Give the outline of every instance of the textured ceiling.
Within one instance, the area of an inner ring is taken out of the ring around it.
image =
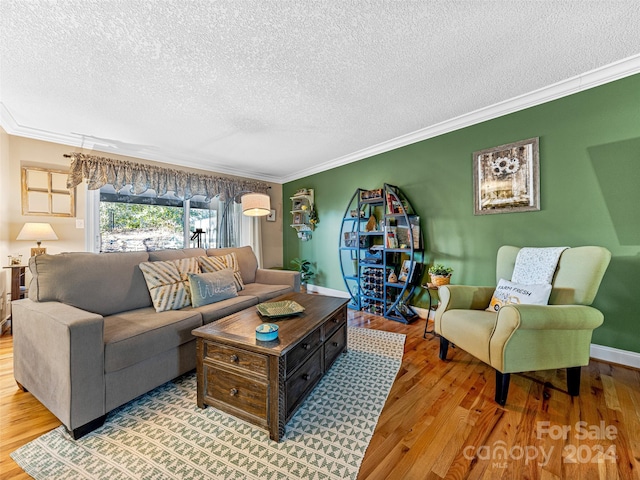
[[[0,95],[5,130],[36,138],[58,138],[62,143],[281,182],[358,158],[358,152],[548,86],[640,53],[640,0],[627,1],[479,1],[327,0],[317,1],[257,0],[206,1],[0,1]]]

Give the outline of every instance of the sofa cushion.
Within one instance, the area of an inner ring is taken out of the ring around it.
[[[236,256],[240,270],[241,276],[245,284],[255,282],[257,267],[258,269],[258,264],[257,259],[251,247],[249,246],[244,246],[242,247],[207,249],[207,254],[209,257],[226,255],[233,252]]]
[[[195,308],[187,307],[202,314],[203,324],[207,324],[211,322],[258,304],[258,298],[254,296],[240,295],[229,299]]]
[[[197,257],[192,257],[169,261],[144,262],[140,264],[147,285],[155,308],[157,312],[180,309],[191,304],[191,296],[187,273],[199,273],[199,267]]]
[[[148,307],[104,317],[105,367],[106,372],[116,371],[130,366],[190,341],[194,338],[191,334],[192,330],[202,325],[202,317],[200,313],[191,309],[156,312],[153,307]]]
[[[152,306],[152,302],[139,264],[148,260],[148,252],[126,252],[100,253],[76,252],[51,255],[47,254],[31,257],[28,263],[33,277],[29,289],[29,299],[41,302],[56,301],[105,316],[120,312]]]
[[[267,284],[254,283],[245,285],[245,289],[239,295],[251,295],[257,297],[259,302],[263,302],[292,291],[294,289],[289,285],[273,285]]]
[[[237,296],[237,290],[235,284],[234,275],[232,269],[225,269],[217,272],[213,272],[197,274],[189,273],[188,276],[191,294],[191,302],[194,307],[197,307],[214,303]]]
[[[198,258],[201,270],[204,272],[214,272],[226,269],[231,269],[233,272],[237,291],[241,291],[244,287],[244,285],[239,266],[235,252],[228,253],[230,254],[211,257],[203,256]]]

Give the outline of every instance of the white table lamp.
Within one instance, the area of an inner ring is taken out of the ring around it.
[[[58,237],[49,223],[26,222],[15,240],[36,241],[37,244],[37,248],[31,248],[31,256],[33,256],[46,253],[46,248],[41,247],[41,242],[45,240],[58,240]]]

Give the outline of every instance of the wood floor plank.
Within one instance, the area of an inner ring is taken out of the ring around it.
[[[423,339],[424,320],[406,325],[363,313],[349,311],[349,325],[407,334],[402,365],[381,415],[358,476],[359,480],[379,480],[391,478],[442,479],[509,479],[520,478],[550,480],[565,479],[640,480],[640,370],[593,360],[582,371],[581,396],[572,398],[566,391],[566,369],[512,375],[508,399],[504,408],[494,403],[495,371],[457,347],[450,348],[447,362],[438,358],[439,340],[430,335]],[[9,457],[11,452],[61,423],[30,394],[20,391],[13,378],[13,351],[11,334],[0,336],[0,479],[30,479]],[[600,422],[615,427],[618,434],[615,439],[577,439],[577,422],[583,422],[588,427],[600,426]],[[526,461],[518,452],[528,446],[552,452],[547,463]],[[554,429],[570,428],[566,437],[539,432],[542,424]],[[617,459],[607,459],[599,450],[615,446]],[[504,446],[508,453],[505,461],[495,458],[497,446]]]

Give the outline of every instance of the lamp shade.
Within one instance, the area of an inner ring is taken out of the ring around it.
[[[243,214],[249,216],[265,216],[270,214],[270,198],[268,195],[259,193],[250,193],[243,195],[241,199]]]
[[[39,244],[44,240],[59,240],[53,229],[49,223],[31,223],[29,222],[24,224],[16,239],[19,240],[26,240],[35,241]]]

